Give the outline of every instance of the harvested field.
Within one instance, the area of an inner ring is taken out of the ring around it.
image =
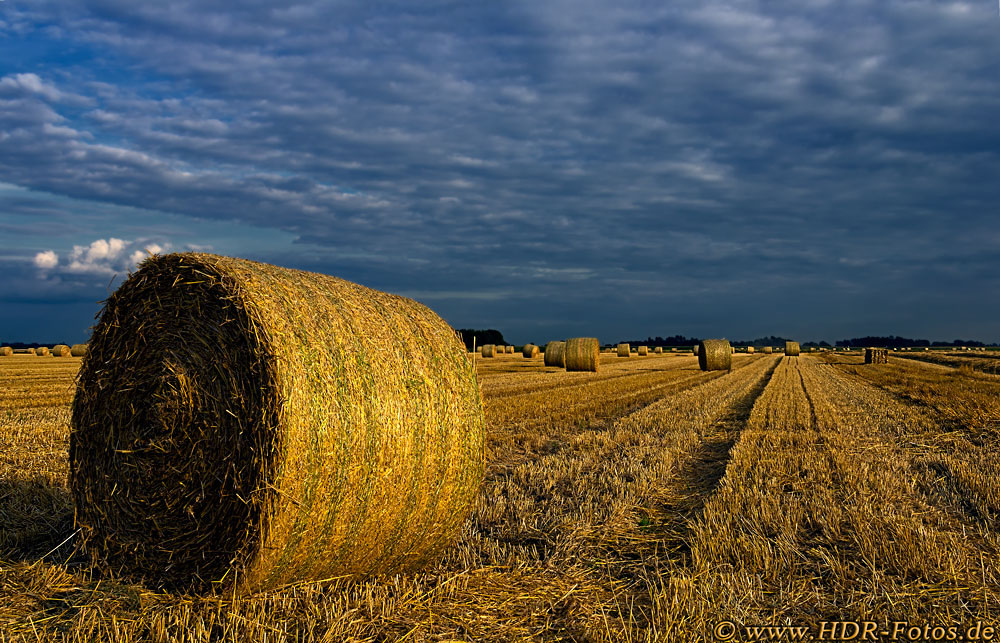
[[[538,360],[478,360],[477,365],[486,411],[486,478],[461,537],[440,562],[420,572],[353,582],[332,579],[239,598],[158,592],[91,572],[74,548],[73,510],[66,483],[69,409],[79,358],[43,360],[19,354],[0,360],[0,640],[51,641],[501,641],[714,641],[713,626],[720,621],[818,628],[822,621],[870,620],[966,627],[1000,621],[1000,484],[994,456],[1000,444],[1000,378],[966,369],[930,365],[892,356],[887,364],[864,365],[862,355],[830,352],[785,359],[779,354],[733,355],[731,371],[702,372],[691,353],[623,360],[602,352],[599,373],[556,372]]]

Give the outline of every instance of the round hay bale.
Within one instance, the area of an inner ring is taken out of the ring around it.
[[[566,341],[550,341],[546,346],[544,352],[544,365],[565,368],[565,351]]]
[[[4,346],[0,347],[0,356],[11,356],[13,355],[13,351],[12,347],[8,346]]]
[[[799,356],[800,352],[800,347],[798,342],[792,341],[786,341],[785,349],[784,351],[786,356]]]
[[[696,345],[692,347],[692,352],[695,356],[699,355],[700,350],[698,345]]]
[[[505,353],[508,354],[514,354],[515,350],[513,345],[507,345],[505,348]]]
[[[722,339],[707,339],[699,343],[699,366],[702,371],[731,370],[732,358],[732,348],[728,340]]]
[[[82,357],[86,355],[88,345],[86,343],[82,344],[76,344],[71,347],[71,355],[75,357]]]
[[[671,349],[670,347],[670,352],[677,352],[678,349],[676,347],[672,347]]]
[[[49,356],[50,352],[48,348],[43,346],[44,347],[39,347],[34,349],[34,354],[37,356]]]
[[[71,352],[71,348],[67,345],[61,344],[57,344],[52,349],[52,354],[56,357],[70,357],[72,353]]]
[[[493,344],[484,344],[481,349],[482,357],[487,358],[492,358],[496,356],[496,346]]]
[[[94,562],[158,587],[252,591],[276,588],[295,582],[341,576],[357,578],[424,568],[455,540],[480,488],[484,467],[483,409],[474,364],[449,325],[422,304],[332,277],[216,255],[185,253],[148,257],[105,303],[81,370],[73,404],[69,452],[71,488],[84,547]]]
[[[630,349],[630,345],[626,343],[619,343],[617,347],[617,357],[630,357],[631,352]]]
[[[648,355],[648,347],[646,346],[639,346],[637,352],[638,356],[644,356]]]
[[[662,354],[663,352],[663,348],[659,346],[658,346],[654,348],[654,354]],[[675,351],[677,349],[671,349],[671,351]]]
[[[766,346],[762,348],[762,353],[767,354],[772,354],[773,352],[773,347],[769,346]]]
[[[888,350],[884,348],[865,348],[864,364],[883,364],[888,363]]]
[[[540,348],[536,345],[530,343],[525,345],[522,350],[522,354],[524,358],[533,358],[539,356]]]
[[[573,338],[566,340],[564,351],[565,366],[567,371],[581,371],[598,372],[600,361],[600,346],[597,338],[583,337],[581,338]]]
[[[753,346],[750,346],[746,347],[746,352],[749,354],[754,354],[755,352],[755,347]]]

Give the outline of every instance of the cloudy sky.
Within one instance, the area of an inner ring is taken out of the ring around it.
[[[592,334],[605,341],[669,334],[747,338],[771,334],[814,340],[891,333],[927,338],[1000,340],[1000,20],[997,2],[930,0],[678,0],[673,2],[577,0],[478,2],[270,2],[105,0],[79,3],[5,0],[0,12],[0,341],[83,341],[102,300],[145,253],[198,249],[323,272],[424,301],[456,327],[496,327],[513,343]]]

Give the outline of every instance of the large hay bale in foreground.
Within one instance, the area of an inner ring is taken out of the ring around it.
[[[648,347],[646,346],[639,346],[638,349],[637,354],[640,356],[644,356],[648,355]]]
[[[37,356],[49,356],[50,352],[47,347],[41,346],[43,347],[38,347],[34,349],[34,354]]]
[[[95,562],[161,587],[246,591],[275,588],[297,581],[413,571],[433,562],[455,539],[479,491],[484,469],[483,409],[474,366],[454,332],[438,315],[419,303],[328,276],[206,254],[188,253],[150,257],[107,299],[83,361],[73,405],[70,444],[70,483],[85,549]]]
[[[762,353],[767,354],[772,354],[773,352],[773,347],[769,346],[766,346],[762,348]]]
[[[867,364],[883,364],[888,363],[888,350],[885,348],[865,348],[864,363]]]
[[[630,349],[630,345],[626,343],[619,343],[617,347],[617,357],[630,357],[631,352]]]
[[[522,352],[523,358],[533,358],[538,356],[540,349],[537,345],[531,344],[530,343],[523,346]]]
[[[52,349],[52,354],[56,357],[70,357],[72,353],[71,352],[71,348],[67,345],[61,344],[57,344]]]
[[[728,340],[724,339],[708,339],[700,342],[698,356],[699,362],[699,366],[702,371],[731,370],[732,358],[732,349]]]
[[[546,346],[544,352],[544,365],[565,368],[565,341],[550,341]]]
[[[785,349],[784,351],[786,356],[799,356],[800,352],[800,347],[798,342],[792,341],[786,341]]]
[[[483,358],[491,358],[495,357],[496,353],[496,346],[493,344],[486,344],[482,346],[481,353]]]
[[[0,347],[0,356],[11,356],[13,355],[13,351],[12,347],[8,346],[4,346]]]
[[[564,351],[565,366],[567,371],[581,371],[598,372],[600,361],[600,346],[597,338],[581,337],[566,340]]]
[[[76,344],[71,347],[71,356],[76,357],[82,357],[86,355],[87,349],[87,344]]]

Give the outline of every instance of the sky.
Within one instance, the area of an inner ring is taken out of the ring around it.
[[[454,327],[498,328],[512,344],[593,335],[605,342],[659,335],[750,338],[774,334],[810,342],[889,333],[919,338],[1000,340],[1000,12],[996,3],[917,0],[754,0],[421,2],[99,1],[0,0],[0,341],[84,341],[103,300],[147,253],[199,250],[330,274],[425,302]]]

